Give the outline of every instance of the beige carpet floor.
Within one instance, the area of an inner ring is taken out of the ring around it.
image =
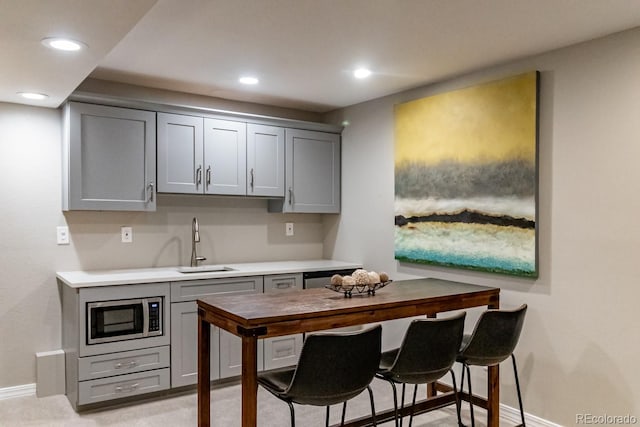
[[[0,400],[0,427],[26,426],[66,427],[70,426],[149,427],[197,426],[197,397],[195,390],[186,393],[102,409],[75,413],[65,396],[60,395],[41,398],[31,396]],[[212,390],[211,399],[212,427],[231,427],[240,425],[241,390],[237,383],[221,387],[217,387]],[[258,427],[286,427],[290,425],[289,411],[288,406],[260,388],[258,396]],[[417,427],[456,426],[457,422],[454,405],[419,416],[414,419],[413,426]],[[296,405],[296,426],[301,427],[324,427],[325,408],[320,407],[302,406]],[[373,385],[376,411],[392,407],[392,397],[390,385],[375,379]],[[368,393],[364,393],[349,402],[347,409],[347,418],[359,417],[370,413]],[[476,408],[476,426],[486,426],[486,412]],[[341,410],[341,406],[333,406],[331,414],[331,421],[338,424]],[[469,424],[469,404],[463,404],[463,423]],[[501,425],[506,427],[514,425],[501,419]],[[392,421],[381,425],[385,427],[393,426]],[[408,417],[403,424],[408,427]],[[418,391],[424,395],[425,391],[422,389]]]

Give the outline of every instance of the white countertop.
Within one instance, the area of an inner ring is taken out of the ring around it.
[[[78,288],[143,283],[168,282],[220,278],[293,273],[360,268],[361,264],[332,260],[306,260],[302,261],[284,261],[249,263],[226,263],[222,265],[233,270],[209,272],[182,273],[178,271],[178,267],[165,267],[138,269],[57,272],[56,276],[63,283],[73,288]]]

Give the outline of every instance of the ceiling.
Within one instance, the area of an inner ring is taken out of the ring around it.
[[[57,107],[87,77],[230,99],[322,112],[362,102],[471,71],[640,26],[640,1],[634,0],[211,0],[0,0],[0,101]],[[39,43],[44,37],[64,35],[84,42],[88,47],[77,53],[55,52]],[[33,91],[49,94],[45,101],[26,101],[17,96],[18,91]],[[364,65],[374,72],[368,79],[358,80],[352,76],[353,69]],[[261,79],[258,85],[244,86],[238,83],[238,76],[252,74]]]

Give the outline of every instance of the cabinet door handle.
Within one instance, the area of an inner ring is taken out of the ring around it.
[[[250,175],[250,185],[252,192],[254,189],[254,170],[255,169],[251,168]]]
[[[207,168],[206,173],[206,181],[207,189],[211,182],[211,167],[210,164]]]
[[[292,284],[288,282],[280,282],[276,284],[276,288],[281,289],[283,289],[290,288]]]
[[[202,167],[201,165],[197,167],[196,174],[196,186],[202,184]]]
[[[293,191],[291,187],[290,186],[288,190],[289,194],[289,205],[292,205],[293,199]]]
[[[149,193],[148,201],[151,202],[155,201],[154,200],[154,182],[150,182],[148,185]]]

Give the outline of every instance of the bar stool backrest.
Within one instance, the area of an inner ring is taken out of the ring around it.
[[[356,396],[366,389],[373,379],[379,364],[381,351],[381,325],[366,330],[347,333],[324,333],[309,335],[303,345],[299,361],[290,384],[284,394],[294,403],[323,406],[341,403]]]
[[[412,384],[422,384],[435,381],[447,374],[456,359],[462,340],[466,313],[463,312],[455,316],[443,319],[421,319],[412,321],[408,328],[393,365],[389,368],[386,375],[396,382]]]
[[[472,334],[469,338],[465,337],[463,345],[457,360],[468,365],[487,366],[497,365],[509,357],[513,352],[518,342],[522,329],[527,308],[526,303],[514,310],[486,310],[479,319]]]

